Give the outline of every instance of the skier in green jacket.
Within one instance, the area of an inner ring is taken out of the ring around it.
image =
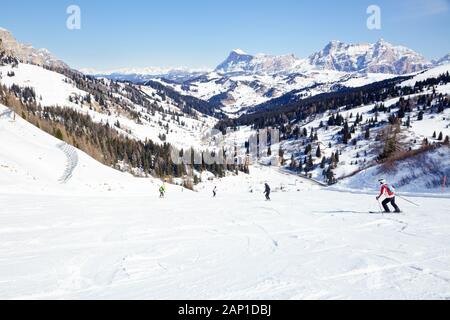
[[[164,184],[160,186],[159,190],[160,194],[160,198],[164,198],[165,196],[166,189],[165,182]]]

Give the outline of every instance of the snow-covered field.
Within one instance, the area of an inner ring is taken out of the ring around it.
[[[14,123],[8,115],[2,115],[0,123],[0,298],[9,299],[117,299],[349,299],[358,298],[394,299],[450,299],[450,198],[412,197],[421,207],[397,200],[405,213],[398,215],[370,214],[379,210],[374,194],[358,194],[346,191],[329,191],[300,178],[286,174],[273,167],[251,167],[251,175],[230,176],[221,180],[204,182],[193,192],[169,185],[166,199],[159,199],[157,193],[160,182],[154,179],[138,179],[102,166],[78,150],[63,148],[58,141],[18,118]],[[267,181],[273,189],[272,202],[263,201],[263,184]],[[218,187],[218,198],[211,198],[214,184]]]

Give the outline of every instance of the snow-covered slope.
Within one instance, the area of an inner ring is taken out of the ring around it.
[[[282,96],[287,93],[295,91],[303,97],[308,97],[342,88],[343,86],[352,87],[362,86],[370,83],[395,77],[395,75],[389,74],[384,74],[348,73],[330,70],[311,70],[300,73],[267,75],[269,74],[255,74],[249,75],[240,73],[223,75],[215,72],[210,74],[180,83],[174,82],[168,82],[163,79],[160,82],[184,94],[188,94],[207,101],[221,103],[224,107],[221,109],[230,116],[235,116],[244,112],[247,108],[259,105],[271,100]]]
[[[408,86],[413,87],[416,83],[417,82],[426,80],[430,78],[437,77],[444,74],[448,72],[450,73],[450,63],[449,63],[431,68],[414,76],[413,78],[402,83],[402,86]]]
[[[378,189],[377,180],[388,177],[390,183],[396,187],[398,191],[405,193],[406,192],[423,192],[424,190],[438,194],[450,194],[447,187],[443,188],[444,177],[450,177],[450,146],[444,146],[444,147],[428,152],[423,153],[418,155],[393,164],[388,167],[378,166],[372,167],[359,173],[356,175],[342,181],[338,187],[371,191]]]
[[[120,123],[120,127],[115,127],[118,131],[131,137],[143,141],[147,139],[160,143],[169,142],[181,148],[187,148],[198,145],[198,136],[204,130],[214,125],[217,119],[195,112],[195,116],[184,114],[178,104],[165,96],[160,92],[148,87],[135,87],[144,93],[147,100],[154,105],[160,108],[165,112],[146,110],[143,106],[131,102],[127,97],[118,93],[114,95],[128,103],[134,111],[142,114],[142,120],[139,122],[127,116],[124,112],[111,106],[109,110],[102,110],[96,102],[87,103],[84,98],[91,95],[88,92],[78,89],[72,80],[61,74],[47,70],[39,66],[20,63],[16,68],[9,65],[0,66],[0,83],[10,87],[14,85],[33,88],[36,94],[37,102],[43,106],[53,107],[57,106],[75,109],[84,114],[89,114],[94,121],[112,124]],[[176,117],[163,113],[169,112],[179,115]],[[113,85],[109,80],[105,80],[106,85]],[[119,84],[123,90],[126,84]],[[14,76],[7,76],[12,72]],[[160,138],[164,135],[164,139]]]
[[[324,113],[313,115],[303,121],[285,125],[291,130],[305,131],[307,135],[294,135],[287,139],[281,141],[281,148],[284,153],[284,159],[289,170],[293,173],[298,173],[298,168],[300,161],[305,169],[305,161],[309,159],[309,154],[305,154],[305,150],[308,145],[312,145],[311,156],[314,169],[308,173],[312,178],[323,182],[327,181],[324,172],[328,168],[332,154],[339,153],[339,158],[333,171],[337,179],[342,179],[357,174],[349,181],[359,181],[358,172],[366,168],[375,166],[384,146],[383,136],[394,134],[386,131],[389,127],[389,117],[399,112],[399,103],[411,103],[411,110],[401,119],[398,137],[398,144],[402,150],[416,150],[421,148],[425,139],[431,144],[444,142],[446,136],[450,137],[450,110],[447,106],[439,112],[439,105],[446,105],[441,99],[447,99],[450,94],[450,85],[442,83],[432,86],[424,86],[423,90],[418,93],[403,96],[373,103],[350,109],[345,106]],[[414,159],[403,162],[397,162],[395,171],[402,168],[412,166],[417,170],[414,177],[408,180],[402,177],[401,190],[411,190],[424,193],[441,193],[442,178],[450,168],[450,164],[442,159],[446,157],[450,158],[450,149],[444,148],[438,151],[426,153],[423,157],[427,163],[441,163],[440,170],[429,171],[430,168],[414,164]],[[403,87],[409,86],[413,88],[417,81],[429,80],[445,74],[450,70],[450,64],[434,68],[416,75],[409,80],[398,83]],[[245,153],[245,142],[257,132],[249,126],[239,127],[238,131],[229,133],[227,140],[236,141]],[[344,122],[348,121],[349,128],[355,126],[351,140],[346,144],[342,142],[342,125],[329,125],[329,118],[340,114]],[[346,82],[349,87],[359,85],[358,79],[350,79]],[[398,181],[395,173],[384,172],[385,177]],[[385,111],[374,112],[375,106],[383,104]],[[349,184],[355,189],[359,189],[357,182]],[[318,136],[316,142],[311,138],[311,134]],[[323,157],[326,160],[322,167],[319,166]],[[369,126],[369,137],[366,139],[366,130]],[[320,156],[316,157],[318,147],[320,147]],[[378,180],[374,175],[371,185]],[[295,158],[295,165],[290,161]],[[427,175],[427,179],[420,178]],[[348,185],[344,179],[344,185]],[[449,190],[447,185],[445,192]],[[408,121],[409,127],[405,126]],[[371,170],[380,171],[376,168]]]
[[[151,179],[135,179],[131,175],[117,171],[99,163],[81,151],[47,134],[25,121],[5,106],[0,105],[0,139],[1,143],[0,154],[0,193],[39,193],[58,192],[64,190],[69,192],[125,192],[130,185],[135,185],[134,192],[144,187],[151,188],[155,181]]]
[[[399,199],[398,203],[405,213],[400,215],[381,215],[373,194],[357,194],[343,190],[329,191],[302,177],[293,175],[276,167],[252,165],[249,174],[230,175],[220,180],[205,178],[192,192],[169,184],[166,199],[159,199],[158,189],[161,182],[151,178],[139,179],[103,166],[82,152],[46,134],[0,104],[0,299],[337,299],[449,299],[450,265],[448,246],[450,239],[450,201],[448,194],[424,197],[413,195],[420,208]],[[150,111],[131,101],[127,86],[105,80],[101,83],[113,92],[102,108],[99,103],[78,99],[89,93],[77,88],[71,80],[60,74],[25,64],[0,67],[2,84],[32,87],[36,93],[38,103],[56,105],[87,113],[97,122],[119,123],[115,130],[137,139],[154,138],[159,133],[166,133],[169,141],[182,146],[200,144],[201,130],[212,126],[216,119],[196,113],[192,115],[183,114],[179,105],[155,88],[132,86],[156,107]],[[342,171],[348,170],[357,152],[367,147],[361,142],[355,147],[343,148]],[[142,124],[132,120],[111,101],[115,96],[121,103],[142,114]],[[318,130],[319,139],[323,144],[334,141],[338,128]],[[244,143],[253,132],[248,126],[227,139]],[[426,114],[423,127],[433,128],[446,123]],[[272,202],[263,201],[263,190],[265,181],[272,187]],[[308,129],[318,127],[327,114],[300,125]],[[349,120],[351,111],[368,116],[371,105],[350,111],[341,110]],[[447,163],[446,152],[432,157]],[[214,185],[218,188],[217,198],[211,198]],[[346,78],[348,85],[355,85],[355,78]],[[332,151],[325,146],[324,155]],[[394,98],[385,105],[398,102]],[[413,121],[411,130],[417,130]]]
[[[36,65],[19,63],[18,67],[12,67],[8,65],[4,66],[0,66],[0,82],[10,88],[13,84],[23,87],[30,87],[34,89],[38,98],[38,102],[43,106],[58,106],[75,108],[80,109],[80,106],[70,101],[69,97],[78,95],[81,96],[86,96],[88,93],[78,89],[64,76],[58,73],[48,70]],[[7,76],[8,72],[13,72],[15,76]]]
[[[158,185],[154,180],[133,178],[102,166],[76,150],[79,160],[72,177],[65,185],[56,181],[67,163],[57,146],[59,142],[18,118],[13,123],[7,115],[0,119],[0,204],[0,233],[2,240],[0,247],[0,298],[5,299],[448,299],[449,266],[448,245],[450,238],[450,199],[414,197],[414,201],[422,206],[416,207],[399,199],[398,203],[406,213],[401,215],[372,214],[379,211],[374,196],[324,190],[301,178],[294,178],[268,167],[253,167],[251,176],[242,175],[201,183],[196,193],[169,185],[166,199],[158,199]],[[271,203],[263,201],[262,191],[264,182],[270,183],[273,190]],[[218,186],[218,196],[213,199],[211,192],[214,185]],[[4,137],[8,142],[7,148],[3,149]],[[0,114],[7,110],[0,105]]]

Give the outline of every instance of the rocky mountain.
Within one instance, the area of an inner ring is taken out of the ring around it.
[[[332,41],[322,50],[314,54],[309,57],[309,63],[314,67],[321,69],[333,70],[347,72],[358,72],[381,73],[396,74],[401,75],[421,71],[433,65],[421,55],[406,47],[394,45],[381,39],[376,44],[348,44],[338,41]]]
[[[450,64],[450,53],[440,59],[437,60],[433,60],[433,64],[435,65],[439,65]]]
[[[408,48],[392,44],[382,39],[373,44],[348,44],[337,41],[330,42],[325,48],[306,59],[298,58],[293,55],[275,56],[262,54],[252,55],[238,49],[231,52],[225,61],[218,65],[214,71],[199,77],[194,77],[185,81],[167,81],[163,78],[159,80],[183,93],[195,96],[199,98],[224,105],[224,110],[230,114],[240,113],[259,105],[288,94],[295,99],[313,96],[324,92],[335,91],[345,88],[362,86],[375,82],[422,71],[438,64],[444,64],[450,61],[450,55],[431,63],[423,56]]]
[[[28,63],[36,65],[57,68],[69,68],[65,63],[55,57],[46,49],[36,49],[30,45],[20,44],[9,31],[0,27],[0,48],[3,48],[8,54],[17,58],[21,62]]]
[[[238,49],[231,52],[227,59],[218,66],[215,70],[215,72],[222,74],[240,73],[249,74],[287,74],[300,71],[305,64],[306,60],[296,58],[294,55],[276,56],[267,55],[263,54],[253,55],[248,54],[241,50]]]
[[[423,56],[406,47],[394,45],[382,39],[380,39],[376,44],[348,44],[338,41],[333,41],[326,45],[324,49],[312,55],[307,59],[298,58],[293,55],[279,56],[274,56],[262,54],[256,55],[251,55],[246,53],[239,49],[231,52],[227,59],[216,68],[215,72],[222,74],[233,74],[237,73],[252,74],[289,74],[297,72],[305,72],[312,69],[327,70],[331,70],[343,72],[357,72],[376,73],[395,74],[399,75],[411,73],[423,70],[431,66],[431,62],[427,61]]]

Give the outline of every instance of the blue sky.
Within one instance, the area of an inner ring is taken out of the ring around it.
[[[431,59],[441,57],[450,52],[450,0],[344,0],[340,1],[264,0],[166,0],[162,1],[144,0],[57,0],[44,0],[38,1],[16,0],[1,3],[0,26],[12,31],[19,41],[32,44],[36,47],[45,47],[75,68],[90,67],[102,70],[124,67],[169,66],[184,66],[193,68],[214,67],[225,59],[230,50],[240,48],[249,53],[294,54],[300,57],[305,57],[321,49],[331,40],[340,40],[346,42],[374,42],[382,37],[390,42],[407,46]],[[377,4],[382,10],[382,29],[373,31],[367,29],[366,24],[367,17],[366,10],[370,4]],[[67,6],[77,4],[81,9],[81,30],[70,31],[66,28]]]

